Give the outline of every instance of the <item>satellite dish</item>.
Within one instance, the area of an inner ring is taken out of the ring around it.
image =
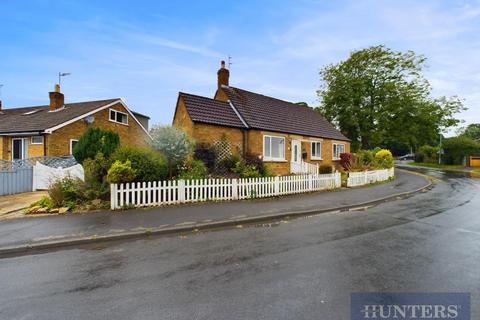
[[[85,121],[87,124],[91,124],[95,121],[95,117],[92,115],[89,116],[85,118]]]

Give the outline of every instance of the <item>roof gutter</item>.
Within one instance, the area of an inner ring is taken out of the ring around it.
[[[39,135],[44,133],[44,131],[32,131],[28,132],[16,132],[0,133],[0,136],[24,136]]]

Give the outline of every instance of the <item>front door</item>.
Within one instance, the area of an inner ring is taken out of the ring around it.
[[[302,158],[301,157],[301,141],[297,140],[292,140],[292,154],[291,161],[297,163],[301,163]]]
[[[26,158],[27,154],[26,150],[27,146],[25,139],[15,138],[13,139],[12,140],[12,160],[21,160]]]

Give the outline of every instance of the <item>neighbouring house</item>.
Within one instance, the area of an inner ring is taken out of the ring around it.
[[[229,85],[229,70],[225,68],[224,60],[217,74],[218,78],[218,87],[213,99],[206,97],[179,92],[173,123],[174,126],[182,129],[198,143],[215,144],[223,137],[228,140],[230,152],[245,155],[252,155],[259,156],[267,165],[272,173],[282,175],[291,173],[312,172],[312,166],[318,168],[318,165],[337,165],[341,153],[350,152],[350,143],[348,139],[322,116],[311,108],[282,100],[233,87]]]
[[[127,106],[123,100],[119,98],[113,99],[72,103],[64,103],[64,94],[60,93],[60,88],[57,84],[54,91],[49,93],[50,101],[49,105],[2,109],[0,104],[0,159],[7,160],[17,160],[45,156],[67,156],[72,154],[72,149],[80,137],[88,127],[99,127],[112,130],[119,133],[121,145],[146,145],[149,138],[148,131],[148,125],[149,117],[132,111]]]

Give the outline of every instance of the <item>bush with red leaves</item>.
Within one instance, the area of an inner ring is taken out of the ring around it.
[[[352,153],[341,153],[340,156],[340,163],[344,170],[349,171],[351,166]]]

